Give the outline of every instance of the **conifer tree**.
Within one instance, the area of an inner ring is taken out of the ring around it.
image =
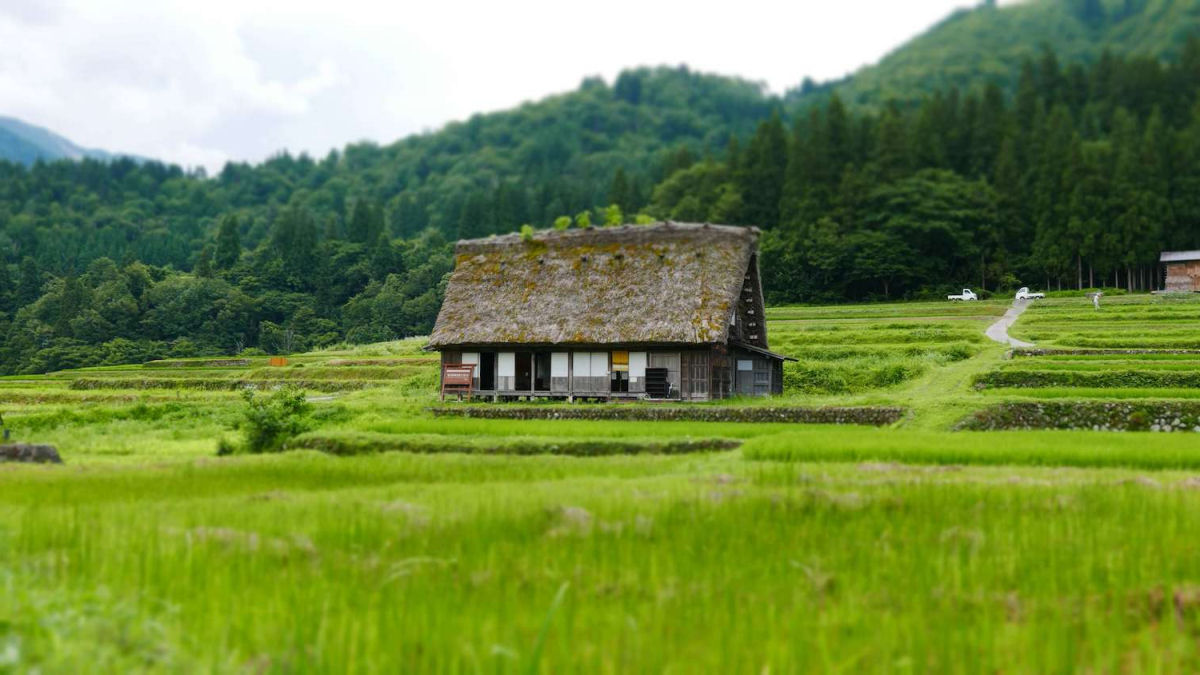
[[[198,254],[196,263],[193,268],[193,272],[197,277],[204,278],[209,278],[213,276],[212,257],[212,248],[206,244]]]
[[[359,198],[353,205],[347,225],[347,237],[350,242],[365,244],[375,241],[371,238],[372,230],[376,229],[373,221],[377,218],[369,201],[364,198]]]
[[[623,213],[635,213],[638,206],[635,202],[630,183],[623,167],[618,167],[615,172],[607,194],[608,198],[608,203],[617,205]]]
[[[458,233],[459,238],[465,239],[482,237],[495,232],[491,218],[493,211],[489,207],[487,198],[478,191],[473,191],[465,199],[459,216]]]
[[[743,200],[743,224],[750,224],[765,228],[773,227],[779,223],[781,198],[788,159],[787,137],[777,110],[769,119],[760,124],[749,144],[743,157],[743,163],[737,172],[737,181]]]
[[[24,256],[19,266],[19,274],[15,297],[15,306],[19,308],[29,305],[40,297],[42,290],[43,280],[41,271],[35,259],[30,256]]]
[[[893,101],[884,109],[876,130],[874,161],[878,168],[880,180],[889,182],[907,175],[910,165],[910,152],[906,126],[898,105]]]
[[[383,282],[389,274],[400,274],[404,273],[402,256],[398,254],[387,233],[381,232],[372,248],[370,263],[370,272],[371,278]]]
[[[307,289],[315,286],[317,275],[317,254],[318,235],[316,221],[307,210],[294,204],[282,210],[275,220],[271,234],[271,246],[274,253],[283,262],[283,270],[291,286],[296,289]]]
[[[835,93],[831,98],[825,109],[825,122],[822,136],[824,141],[825,178],[828,185],[834,185],[840,180],[845,166],[853,160],[853,143],[850,124],[846,108],[840,97]]]
[[[0,313],[11,313],[17,308],[14,306],[15,300],[15,293],[16,289],[7,263],[0,259]]]
[[[219,228],[216,243],[216,249],[213,262],[218,269],[227,270],[233,267],[239,260],[242,252],[239,230],[239,224],[236,216],[228,215],[222,218]]]

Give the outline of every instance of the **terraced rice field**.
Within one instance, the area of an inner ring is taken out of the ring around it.
[[[1124,399],[1150,389],[1163,399],[1191,398],[1200,385],[1200,299],[1190,296],[1139,296],[1106,298],[1098,311],[1078,299],[1052,299],[1039,302],[1029,309],[1011,333],[1018,338],[1037,343],[1038,350],[1016,350],[1013,359],[983,378],[982,382],[991,389],[1030,389],[1021,395],[1058,397],[1063,390],[1078,390],[1089,398]]]
[[[1106,299],[1098,313],[1081,297],[1038,301],[1010,332],[1040,349],[1025,357],[982,336],[1007,302],[770,308],[768,330],[772,348],[795,357],[784,397],[699,406],[710,420],[488,419],[434,416],[436,360],[415,340],[293,356],[283,368],[259,358],[188,360],[0,379],[0,412],[18,439],[57,444],[66,465],[0,465],[0,672],[897,672],[1196,671],[1200,666],[1200,567],[1194,537],[1200,525],[1200,434],[1149,432],[1155,426],[1184,432],[1195,406],[1200,356],[1179,345],[1199,338],[1200,300],[1128,295]],[[312,405],[307,427],[282,454],[216,456],[218,440],[240,438],[246,407],[241,391],[302,385]],[[827,408],[902,407],[898,421],[880,427],[721,421],[729,408]],[[956,431],[988,414],[989,425],[1029,425],[1049,412],[1079,420],[1078,429],[1127,427],[1137,432],[1074,430]],[[496,404],[447,404],[452,410],[495,409]]]

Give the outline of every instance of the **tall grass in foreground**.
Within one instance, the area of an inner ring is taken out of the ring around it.
[[[1079,475],[975,469],[951,473],[830,465],[741,464],[733,457],[482,460],[478,458],[393,456],[340,460],[303,455],[103,472],[0,471],[0,651],[6,669],[51,671],[358,672],[653,672],[940,671],[1193,670],[1200,666],[1194,644],[1200,611],[1200,558],[1195,555],[1194,534],[1200,526],[1200,493],[1178,488],[1178,476],[1158,488],[1109,473]]]

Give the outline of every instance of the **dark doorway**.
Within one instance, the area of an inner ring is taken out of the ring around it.
[[[486,352],[480,354],[479,377],[479,389],[485,391],[493,391],[495,388],[495,377],[496,355],[494,352]]]
[[[543,392],[549,392],[551,389],[551,354],[548,352],[534,354],[534,391]]]
[[[625,371],[612,371],[610,378],[610,391],[616,393],[627,393],[629,390],[629,373]]]
[[[532,354],[529,352],[517,352],[515,355],[515,380],[514,391],[532,391]]]

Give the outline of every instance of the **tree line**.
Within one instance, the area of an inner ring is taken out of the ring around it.
[[[930,93],[919,106],[850,110],[834,94],[802,107],[765,94],[761,85],[669,68],[625,70],[611,86],[594,78],[574,92],[387,145],[356,144],[318,159],[284,153],[258,165],[230,163],[216,177],[154,162],[122,160],[0,165],[0,372],[38,372],[82,365],[129,363],[160,357],[261,351],[283,353],[344,342],[367,342],[428,333],[437,313],[455,239],[543,227],[578,227],[665,218],[763,227],[762,272],[771,302],[814,302],[921,297],[965,284],[993,291],[1023,284],[1053,287],[1115,285],[1135,289],[1155,286],[1159,249],[1199,248],[1200,116],[1196,105],[1200,51],[1193,39],[1173,63],[1105,55],[1094,63],[1062,66],[1050,50],[1022,67],[1015,93],[992,86]]]
[[[1030,284],[1050,288],[1118,286],[1133,290],[1155,289],[1161,284],[1157,262],[1161,250],[1200,248],[1200,105],[1200,43],[1193,38],[1175,63],[1105,55],[1093,64],[1062,67],[1051,50],[1022,66],[1016,95],[1008,98],[995,84],[964,94],[954,89],[930,95],[916,108],[885,107],[879,114],[853,114],[836,98],[793,117],[789,127],[778,113],[763,122],[743,146],[735,137],[720,160],[707,159],[676,173],[655,188],[648,211],[674,219],[753,224],[763,227],[763,283],[772,302],[836,301],[929,296],[966,284],[992,291]]]

